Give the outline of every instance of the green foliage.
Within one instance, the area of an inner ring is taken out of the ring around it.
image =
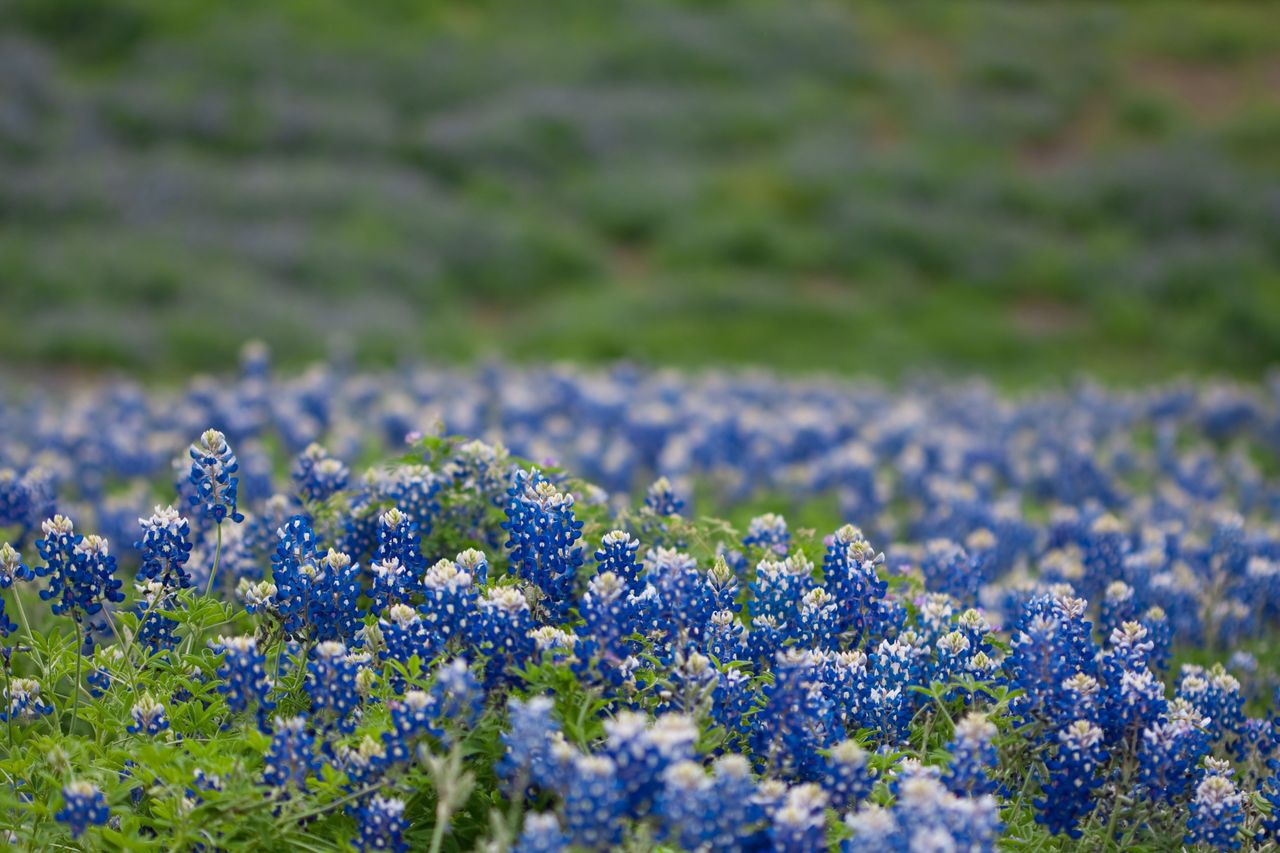
[[[125,367],[174,378],[192,369],[225,368],[243,337],[263,337],[289,365],[322,355],[329,346],[382,366],[420,355],[451,362],[496,354],[518,359],[640,360],[685,365],[724,362],[894,375],[917,368],[989,372],[1018,385],[1080,369],[1127,381],[1185,371],[1256,374],[1280,358],[1273,204],[1278,172],[1274,57],[1280,44],[1266,4],[895,4],[519,3],[147,0],[17,0],[0,8],[7,46],[0,73],[22,83],[0,136],[1,310],[24,319],[0,339],[0,354],[15,364]],[[235,335],[209,319],[236,317]]]

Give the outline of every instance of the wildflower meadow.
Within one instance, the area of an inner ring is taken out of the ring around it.
[[[757,373],[490,367],[367,374],[331,367],[277,375],[263,350],[249,349],[238,376],[164,392],[121,383],[12,396],[0,411],[0,570],[4,679],[0,830],[16,849],[157,850],[886,851],[1271,849],[1280,820],[1276,629],[1280,608],[1280,384],[1180,383],[1116,392],[1089,385],[1009,397],[981,384],[878,385]]]

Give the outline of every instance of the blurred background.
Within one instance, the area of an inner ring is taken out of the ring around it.
[[[244,339],[264,339],[284,366],[334,354],[368,366],[415,360],[631,360],[664,365],[738,363],[896,377],[915,372],[985,373],[1011,386],[1084,372],[1126,383],[1184,373],[1258,377],[1280,360],[1280,29],[1274,4],[1129,3],[1125,5],[915,2],[411,2],[407,0],[0,0],[0,361],[13,373],[84,375],[116,370],[157,379],[231,367]]]

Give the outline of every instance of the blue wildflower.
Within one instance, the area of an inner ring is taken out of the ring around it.
[[[195,490],[189,499],[191,506],[199,508],[207,518],[217,525],[229,517],[233,522],[240,523],[245,517],[237,511],[238,463],[222,432],[211,428],[201,434],[199,441],[192,445],[189,451],[192,463],[188,480]]]
[[[1066,834],[1073,839],[1080,837],[1079,822],[1094,809],[1093,791],[1102,781],[1099,771],[1106,760],[1102,729],[1086,720],[1077,720],[1058,733],[1056,753],[1046,762],[1050,774],[1043,790],[1043,797],[1036,801],[1036,820],[1055,834]]]
[[[72,780],[63,789],[64,806],[54,814],[56,821],[67,824],[73,839],[78,838],[91,826],[99,826],[107,823],[109,816],[108,805],[104,794],[95,784],[82,780]]]
[[[392,851],[398,853],[409,850],[409,846],[403,839],[403,833],[406,827],[404,816],[406,803],[398,798],[375,795],[362,804],[356,811],[359,834],[353,845],[359,851]]]

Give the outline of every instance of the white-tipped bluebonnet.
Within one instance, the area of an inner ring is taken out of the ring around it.
[[[311,701],[311,717],[342,732],[350,732],[356,723],[352,713],[359,707],[360,698],[356,683],[359,660],[348,653],[347,647],[339,641],[325,641],[317,644],[308,663],[305,690]]]
[[[131,708],[132,723],[126,728],[130,733],[154,736],[159,734],[169,728],[170,724],[164,705],[158,702],[148,694],[144,694]]]
[[[972,713],[957,721],[953,736],[947,748],[951,758],[943,775],[944,782],[953,793],[970,797],[996,793],[997,784],[990,774],[996,768],[997,752],[993,742],[998,729],[984,714]]]
[[[870,794],[874,782],[867,760],[867,752],[855,740],[844,740],[831,747],[826,758],[826,768],[821,781],[822,786],[829,796],[832,807],[842,811],[855,806]]]
[[[141,562],[138,572],[139,579],[156,581],[171,589],[181,589],[191,586],[191,578],[184,569],[192,551],[189,522],[172,506],[162,507],[157,505],[151,517],[138,520],[142,531],[142,537],[134,546],[141,552]]]
[[[356,811],[359,835],[355,842],[356,849],[363,851],[392,851],[398,853],[410,849],[402,837],[406,826],[404,815],[406,804],[402,799],[375,795],[363,803]]]
[[[473,729],[483,710],[485,695],[478,681],[464,658],[459,657],[439,665],[434,672],[435,676],[429,690],[436,722],[431,729],[431,733],[446,745],[454,742]]]
[[[767,513],[750,520],[747,533],[741,542],[745,548],[759,548],[772,557],[779,558],[787,556],[790,547],[791,537],[784,517],[773,513]]]
[[[685,507],[685,501],[678,496],[670,480],[666,477],[660,477],[647,488],[644,502],[644,506],[656,515],[661,516],[679,515]]]
[[[605,723],[606,740],[603,752],[612,760],[625,800],[625,811],[633,817],[642,817],[651,811],[656,797],[662,786],[662,776],[668,766],[676,762],[691,759],[698,734],[697,724],[690,717],[675,713],[663,714],[653,721],[643,714],[625,711]]]
[[[538,604],[557,620],[562,620],[574,605],[577,571],[584,561],[580,544],[582,524],[575,516],[573,495],[559,489],[537,470],[515,472],[505,508],[507,519],[501,526],[510,534],[505,546],[510,554],[511,569],[518,576],[536,585],[542,591]]]
[[[255,705],[259,708],[259,720],[263,719],[266,712],[275,707],[268,698],[272,683],[265,671],[266,657],[259,652],[256,640],[251,636],[222,636],[209,644],[214,652],[224,655],[217,672],[221,681],[217,689],[224,697],[232,713],[240,713]]]
[[[612,573],[630,585],[637,579],[641,566],[635,557],[641,544],[624,531],[615,530],[603,535],[600,548],[593,554],[598,567],[597,574]]]
[[[38,680],[28,678],[12,677],[3,688],[5,700],[4,707],[0,709],[0,721],[11,721],[27,722],[52,712],[53,708],[44,702],[41,696],[41,686]]]
[[[332,457],[324,447],[317,443],[312,443],[296,458],[291,473],[291,477],[295,493],[303,502],[316,503],[323,502],[347,486],[350,475],[349,469],[338,459]]]
[[[532,785],[548,788],[556,788],[556,781],[550,771],[550,761],[551,735],[558,731],[558,725],[552,716],[553,702],[546,696],[535,696],[525,701],[513,696],[508,702],[509,728],[500,735],[505,748],[504,756],[497,764],[496,770],[509,786],[526,787]],[[516,791],[519,796],[525,791]]]
[[[807,853],[821,848],[825,842],[825,811],[828,801],[826,793],[816,784],[801,784],[789,790],[781,806],[773,812],[770,833],[773,849],[779,853]]]
[[[1139,777],[1149,796],[1159,801],[1172,802],[1184,795],[1188,790],[1194,776],[1194,769],[1208,752],[1210,747],[1208,727],[1211,721],[1186,699],[1174,699],[1161,719],[1148,725],[1143,731],[1138,750],[1139,766]]]
[[[1243,705],[1244,699],[1239,681],[1222,667],[1220,662],[1207,670],[1193,665],[1184,665],[1176,693],[1177,697],[1188,700],[1210,720],[1209,733],[1211,742],[1216,743],[1229,736],[1236,735],[1244,721]]]
[[[1244,824],[1244,796],[1227,776],[1212,774],[1205,777],[1196,788],[1190,807],[1185,842],[1190,845],[1203,844],[1214,850],[1238,850],[1242,841],[1239,836]]]
[[[223,433],[215,429],[205,430],[189,450],[192,463],[188,479],[194,490],[189,499],[191,506],[198,509],[216,525],[228,518],[237,523],[244,521],[244,516],[237,510],[238,462]]]
[[[565,826],[573,844],[591,850],[614,850],[621,841],[624,821],[627,816],[627,798],[619,779],[615,762],[606,755],[585,755],[576,759],[569,777],[564,802]]]
[[[436,647],[444,647],[450,640],[467,636],[475,613],[478,597],[475,580],[471,574],[459,561],[465,557],[460,553],[454,561],[442,559],[426,571],[422,579],[423,604],[419,608]],[[482,552],[469,552],[479,557],[472,558],[473,564],[482,567],[486,564]]]
[[[309,728],[308,720],[301,715],[288,718],[275,717],[271,744],[264,759],[263,783],[278,788],[289,788],[305,791],[308,777],[318,769],[322,763],[315,751],[315,739]]]
[[[90,826],[100,826],[106,824],[110,815],[107,801],[102,791],[93,783],[82,780],[72,780],[62,790],[64,805],[54,816],[57,821],[67,825],[73,839],[79,839]]]
[[[525,815],[521,832],[513,849],[513,853],[560,853],[568,848],[569,838],[561,827],[559,820],[554,813],[531,813]]]
[[[473,641],[478,651],[486,655],[485,680],[487,689],[511,677],[512,667],[522,667],[534,654],[536,645],[529,633],[536,627],[525,595],[516,587],[505,586],[492,588],[478,601],[478,617],[473,628]]]
[[[1102,781],[1099,772],[1106,760],[1103,731],[1096,725],[1084,720],[1077,720],[1057,733],[1055,754],[1045,762],[1050,773],[1043,789],[1043,796],[1036,801],[1036,821],[1044,825],[1054,834],[1066,834],[1072,838],[1080,838],[1079,822],[1094,809],[1093,792]]]
[[[396,603],[408,603],[415,594],[426,564],[420,550],[420,531],[410,517],[398,507],[392,507],[379,516],[377,532],[378,543],[371,569],[374,573],[374,587],[371,595],[373,612],[377,612]]]

